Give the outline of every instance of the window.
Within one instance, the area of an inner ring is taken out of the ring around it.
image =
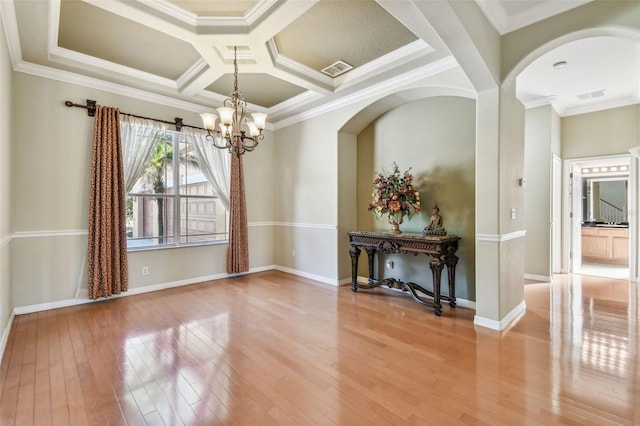
[[[127,195],[126,204],[128,249],[153,248],[210,243],[227,239],[227,213],[214,190],[201,171],[192,146],[181,133],[165,131],[152,149],[152,155],[140,177]]]

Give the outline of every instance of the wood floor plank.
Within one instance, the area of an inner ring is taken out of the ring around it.
[[[143,424],[174,425],[423,425],[427,424],[628,425],[640,424],[640,292],[638,285],[622,281],[565,275],[555,276],[553,283],[525,285],[527,313],[503,333],[474,326],[473,310],[446,307],[439,318],[404,294],[384,289],[354,293],[347,287],[337,288],[279,272],[271,271],[168,290],[15,317],[0,369],[0,425]]]

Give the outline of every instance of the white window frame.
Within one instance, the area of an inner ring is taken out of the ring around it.
[[[179,182],[178,184],[173,186],[175,192],[170,194],[166,192],[158,194],[143,192],[145,193],[136,192],[126,193],[126,197],[153,198],[161,197],[173,201],[172,214],[173,212],[173,235],[165,238],[170,238],[174,241],[171,243],[155,244],[140,246],[129,246],[130,241],[133,241],[146,239],[157,240],[158,236],[149,237],[131,238],[127,237],[127,251],[131,252],[155,250],[174,248],[224,244],[228,244],[228,235],[229,215],[226,211],[222,219],[216,215],[216,223],[221,220],[224,221],[224,238],[205,241],[191,242],[180,242],[184,236],[181,231],[181,221],[182,217],[181,206],[183,200],[196,199],[213,200],[219,203],[219,198],[217,195],[181,194],[182,188],[180,183],[180,159],[179,155],[174,155],[173,162],[171,167],[173,171],[173,182]],[[178,154],[180,142],[187,144],[182,133],[166,129],[165,133],[171,134],[173,152]],[[188,216],[189,205],[188,201],[185,210]],[[188,219],[185,228],[188,232]],[[214,233],[210,235],[217,235],[221,233]],[[205,177],[205,182],[209,183]]]

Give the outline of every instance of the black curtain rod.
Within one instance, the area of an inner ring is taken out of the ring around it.
[[[184,119],[176,117],[173,122],[165,120],[148,117],[122,112],[120,114],[142,119],[146,119],[167,124],[174,125],[176,129],[179,133],[183,127],[188,127],[196,129],[205,130],[204,128],[185,124],[181,121]],[[87,99],[87,105],[77,104],[70,101],[65,101],[65,106],[70,107],[75,107],[87,109],[88,116],[92,117],[95,116],[96,106],[96,101]]]

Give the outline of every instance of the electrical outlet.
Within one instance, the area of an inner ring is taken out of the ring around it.
[[[394,267],[394,263],[393,260],[386,260],[385,264],[386,268],[391,269],[395,268]]]
[[[291,257],[294,258],[296,257],[296,252],[297,251],[293,250],[291,252]]]
[[[516,219],[516,210],[517,209],[513,208],[511,210],[511,218],[512,220]]]
[[[142,268],[142,275],[144,276],[149,275],[149,267],[145,266],[143,267]]]

